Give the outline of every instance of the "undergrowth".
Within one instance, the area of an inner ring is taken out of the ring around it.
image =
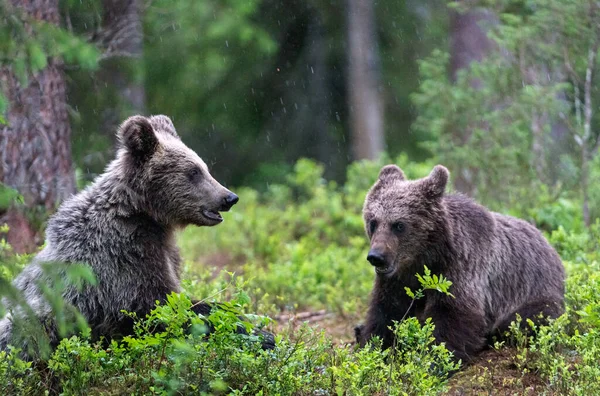
[[[217,228],[187,228],[178,239],[186,263],[182,294],[173,294],[146,318],[138,318],[134,334],[109,344],[91,341],[88,331],[79,331],[67,338],[46,358],[32,362],[21,360],[18,349],[0,353],[0,394],[190,394],[423,395],[443,393],[453,388],[453,380],[471,372],[469,367],[459,367],[444,346],[433,344],[433,324],[409,318],[395,325],[397,352],[383,351],[375,345],[359,350],[352,343],[352,324],[362,321],[375,275],[365,258],[368,247],[360,214],[364,197],[377,175],[381,162],[357,162],[350,167],[345,185],[324,181],[320,165],[304,160],[299,162],[285,185],[269,185],[263,193],[248,189],[236,190],[241,201]],[[507,358],[514,383],[507,393],[526,394],[526,380],[534,377],[539,384],[534,394],[600,395],[600,222],[585,230],[578,220],[563,221],[577,203],[566,196],[555,202],[543,190],[535,202],[491,206],[538,224],[564,260],[567,270],[566,313],[562,317],[524,333],[516,322],[507,339],[493,346],[491,352]],[[461,386],[466,393],[499,394],[497,379],[505,374],[491,363]],[[0,243],[2,298],[13,292],[8,283],[30,258],[11,254],[9,246]],[[286,326],[286,313],[323,310],[344,329],[339,332],[309,324]],[[277,333],[277,348],[263,352],[258,336],[235,334],[234,328],[264,326]],[[226,308],[203,318],[192,314],[190,297],[227,302]],[[414,164],[402,156],[396,160],[410,179],[427,175],[433,163]],[[216,329],[207,336],[207,325]],[[424,283],[434,279],[425,275]],[[420,291],[412,291],[417,299]],[[463,372],[451,377],[459,369]]]

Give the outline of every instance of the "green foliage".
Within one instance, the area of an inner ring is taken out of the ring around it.
[[[590,162],[590,178],[591,182],[589,187],[590,203],[590,213],[592,219],[596,219],[600,218],[600,183],[594,182],[600,179],[600,155],[596,155],[594,159]]]
[[[567,282],[567,313],[545,326],[536,326],[531,322],[526,326],[527,330],[520,328],[520,319],[512,325],[510,331],[511,338],[517,349],[514,358],[514,362],[524,375],[534,372],[546,381],[546,388],[548,393],[575,395],[587,395],[600,393],[600,386],[597,379],[600,374],[600,347],[600,322],[598,314],[600,310],[600,295],[598,291],[600,286],[599,267],[597,262],[590,266],[567,267],[572,273]],[[582,303],[583,309],[579,309]]]
[[[67,71],[72,120],[74,160],[89,181],[100,172],[111,157],[117,123],[136,112],[171,115],[182,139],[203,157],[221,181],[263,189],[267,183],[282,182],[296,159],[305,156],[315,157],[327,164],[327,176],[342,181],[352,142],[348,134],[347,84],[344,73],[347,62],[346,29],[345,3],[340,0],[284,3],[271,0],[158,0],[141,7],[144,36],[142,57],[102,58],[96,73],[71,68]],[[446,38],[446,11],[439,1],[416,5],[390,0],[383,0],[376,5],[378,46],[381,54],[381,86],[386,118],[386,142],[391,153],[409,152],[421,158],[426,154],[417,144],[423,137],[410,134],[409,127],[415,114],[408,95],[418,86],[418,79],[403,77],[417,75],[416,59]],[[61,14],[64,23],[76,36],[96,38],[102,30],[105,10],[100,0],[62,0]],[[145,103],[141,107],[126,94],[127,89],[144,91]],[[320,130],[315,134],[310,132],[316,127]]]
[[[198,317],[190,311],[191,301],[183,295],[171,294],[164,305],[160,305],[146,318],[137,322],[134,336],[125,337],[121,342],[112,341],[108,348],[98,343],[91,343],[85,335],[64,339],[47,362],[47,371],[36,371],[14,353],[0,353],[0,391],[20,393],[39,385],[40,377],[46,380],[53,379],[62,394],[100,393],[112,390],[121,393],[136,392],[158,394],[365,394],[381,393],[414,395],[435,394],[445,388],[448,373],[458,367],[451,361],[451,355],[442,345],[433,345],[433,324],[429,321],[422,327],[415,318],[396,325],[395,330],[402,349],[391,363],[389,353],[378,348],[366,348],[356,351],[345,345],[335,346],[324,335],[304,326],[290,338],[278,337],[276,350],[262,351],[258,337],[234,333],[234,329],[241,323],[236,310],[216,310],[207,317]],[[248,301],[242,294],[237,295],[241,298],[230,301],[230,307],[244,307]],[[216,329],[208,337],[205,332],[207,321]],[[254,326],[250,323],[242,323],[249,331]]]
[[[346,184],[340,186],[323,178],[323,167],[309,160],[300,160],[287,178],[288,184],[271,184],[263,195],[252,189],[235,190],[241,198],[234,211],[226,215],[224,224],[210,229],[187,228],[180,237],[179,241],[185,261],[208,265],[219,263],[248,281],[248,288],[254,295],[262,295],[261,303],[267,309],[274,306],[280,309],[326,308],[343,315],[352,315],[364,309],[372,286],[372,269],[364,259],[367,245],[361,213],[366,192],[374,182],[381,166],[392,161],[383,158],[375,162],[358,162],[349,167]],[[411,163],[404,154],[393,161],[402,167],[408,177],[424,177],[432,170],[433,163]],[[213,291],[190,288],[192,294],[205,295]],[[196,285],[204,284],[201,279]]]
[[[434,344],[433,330],[434,326],[429,318],[422,326],[416,318],[408,318],[400,323],[396,322],[393,329],[397,343],[397,350],[395,354],[391,349],[381,352],[376,341],[373,348],[367,347],[355,352],[354,357],[343,356],[348,360],[341,364],[334,366],[329,369],[337,378],[335,385],[335,393],[339,395],[350,394],[360,395],[366,394],[435,395],[444,390],[449,373],[457,369],[459,365],[453,362],[451,353],[442,345]]]
[[[439,276],[435,274],[431,275],[431,272],[427,266],[424,266],[424,274],[422,275],[417,273],[416,276],[421,286],[417,291],[413,291],[409,288],[405,286],[405,292],[412,300],[409,307],[404,315],[402,319],[403,320],[412,307],[415,301],[424,297],[425,295],[425,291],[428,290],[439,292],[451,297],[455,298],[448,290],[453,283],[441,274]],[[394,338],[394,344],[395,346],[398,340]]]
[[[473,62],[467,67],[458,71],[454,79],[450,77],[450,53],[438,50],[419,63],[421,80],[419,90],[411,96],[420,113],[413,127],[416,133],[430,137],[424,146],[453,171],[453,178],[465,189],[493,206],[514,209],[521,207],[521,213],[535,212],[539,192],[554,200],[559,199],[566,210],[538,211],[529,215],[551,230],[559,224],[569,223],[569,213],[573,213],[573,222],[580,222],[581,214],[575,214],[575,205],[581,207],[578,182],[582,176],[582,149],[591,150],[598,135],[599,117],[593,113],[591,133],[584,133],[582,95],[589,52],[597,35],[597,19],[592,3],[577,1],[545,0],[525,1],[498,1],[455,2],[450,4],[461,12],[477,12],[478,7],[484,6],[499,19],[493,23],[494,16],[481,22],[491,40],[500,50],[490,50],[482,60]],[[596,159],[590,173],[597,175],[599,167]],[[590,200],[593,215],[597,216],[596,201]],[[592,109],[600,97],[591,93]],[[598,189],[590,182],[594,197]],[[594,158],[596,152],[590,152],[585,158]],[[556,218],[561,212],[566,218]]]
[[[11,205],[16,204],[23,203],[23,197],[19,194],[17,190],[11,188],[0,182],[0,211],[4,211],[8,209]]]
[[[537,199],[534,207],[530,204],[522,205],[522,210],[527,213],[537,227],[543,230],[551,231],[562,227],[571,230],[580,230],[584,227],[580,206],[580,201],[568,198],[563,194],[550,195],[546,186],[540,186],[538,193]]]
[[[366,191],[372,185],[381,165],[392,161],[383,159],[379,162],[358,162],[349,167],[346,185],[340,186],[325,182],[319,166],[305,162],[299,163],[285,185],[273,185],[263,194],[244,189],[239,203],[222,226],[208,230],[187,229],[180,238],[187,261],[208,264],[214,261],[245,278],[256,307],[276,313],[283,309],[326,309],[341,316],[360,320],[366,307],[368,292],[372,286],[372,270],[363,261],[367,248],[360,212]],[[513,197],[507,202],[497,203],[498,207],[509,213],[534,221],[548,231],[549,240],[563,258],[567,269],[566,315],[548,326],[537,326],[531,336],[516,324],[513,328],[511,348],[502,347],[502,353],[508,354],[522,377],[518,381],[533,375],[541,378],[544,392],[562,394],[595,394],[598,374],[597,349],[598,316],[600,312],[600,269],[597,264],[600,260],[600,222],[586,230],[583,226],[577,200],[566,194],[558,194],[545,188],[518,194],[532,196],[528,203]],[[441,391],[434,383],[444,376],[424,376],[422,369],[437,371],[419,352],[426,343],[429,323],[424,325],[419,336],[415,336],[416,323],[408,319],[397,325],[403,329],[397,333],[398,356],[380,356],[377,351],[368,348],[352,353],[355,357],[335,365],[339,378],[334,393],[346,392],[352,394],[394,393],[386,387],[390,382],[409,394],[412,388],[417,395]],[[421,290],[410,292],[416,298],[427,289],[433,292],[449,292],[447,280],[425,272],[420,277]],[[422,177],[429,173],[434,163],[411,163],[403,157],[395,159],[410,178]],[[441,374],[454,370],[444,363],[447,351],[436,356],[432,362],[442,362]],[[422,382],[416,382],[401,375],[403,369],[422,377]],[[228,259],[223,262],[217,251],[228,252]],[[223,281],[209,276],[205,281]],[[199,285],[187,285],[192,290]],[[468,381],[474,384],[478,381],[474,378]],[[397,370],[390,374],[390,366]],[[572,392],[567,386],[573,384]]]
[[[13,333],[12,344],[25,346],[23,352],[32,357],[47,357],[51,350],[47,330],[52,329],[59,337],[64,337],[79,331],[87,332],[89,329],[83,316],[71,305],[65,302],[63,295],[73,289],[80,290],[84,287],[96,284],[95,278],[89,266],[81,264],[44,263],[41,267],[42,275],[35,287],[42,293],[43,301],[36,306],[30,306],[24,297],[10,282],[5,273],[13,272],[21,265],[6,263],[0,276],[0,303],[0,316],[9,314],[12,325]],[[47,306],[54,320],[46,322],[41,322],[37,319],[36,310],[42,309],[39,305]]]
[[[434,290],[440,292],[449,296],[454,297],[449,291],[449,289],[452,284],[452,282],[446,278],[441,274],[439,276],[435,274],[431,275],[431,272],[427,266],[424,266],[424,273],[425,274],[421,275],[417,273],[416,276],[421,286],[417,293],[413,293],[410,289],[406,288],[407,294],[413,299],[423,295],[424,290]]]
[[[371,347],[359,349],[348,344],[352,325],[363,319],[373,281],[373,270],[364,258],[368,247],[360,214],[365,193],[374,181],[382,164],[392,162],[399,164],[411,179],[427,175],[433,163],[410,163],[404,155],[394,161],[358,162],[349,167],[345,185],[325,181],[322,167],[310,161],[300,161],[283,184],[272,184],[263,194],[248,188],[240,190],[240,202],[220,226],[211,228],[189,228],[178,237],[186,261],[182,294],[172,294],[146,317],[136,319],[134,334],[107,344],[91,342],[87,329],[68,328],[77,335],[64,339],[50,357],[34,364],[22,361],[18,350],[0,354],[0,394],[30,393],[41,389],[64,394],[140,393],[149,394],[440,394],[452,387],[454,379],[448,376],[460,368],[463,376],[471,368],[458,366],[445,346],[434,344],[432,321],[421,323],[411,317],[393,325],[396,348],[382,351],[376,339]],[[600,326],[600,221],[586,230],[579,222],[569,222],[570,206],[559,200],[552,203],[547,193],[539,193],[537,202],[530,202],[534,219],[540,212],[552,214],[546,217],[549,239],[565,261],[568,275],[566,286],[566,315],[545,326],[513,324],[508,342],[496,344],[500,354],[507,355],[518,384],[533,376],[543,384],[536,390],[550,394],[597,394],[598,389]],[[327,334],[307,324],[296,327],[280,315],[297,310],[326,310],[328,317],[343,327],[343,334]],[[427,293],[452,293],[450,280],[425,268],[417,277],[420,289],[406,291],[415,300]],[[0,267],[1,292],[8,293],[7,284],[30,258],[12,255],[9,248],[0,246],[4,265]],[[262,352],[258,336],[234,333],[240,325],[248,330],[265,326],[277,334],[277,348]],[[194,315],[188,296],[204,297],[204,301],[226,303],[206,317]],[[64,309],[64,324],[77,324],[76,320],[58,300],[53,303],[57,311]],[[279,319],[279,323],[246,312],[265,312]],[[479,375],[467,379],[474,389],[483,386]],[[92,282],[83,269],[72,275]],[[501,369],[493,360],[487,373]],[[519,213],[526,211],[521,206],[507,209]],[[206,335],[207,324],[216,330]],[[483,388],[492,393],[501,391],[495,388]]]
[[[564,260],[577,264],[582,263],[589,265],[596,261],[600,261],[600,221],[590,226],[589,231],[569,230],[561,226],[550,235],[550,241]]]
[[[11,347],[10,351],[0,351],[0,390],[4,394],[34,394],[39,391],[38,382],[40,380],[39,373],[32,366],[32,362],[23,361],[19,356],[19,351]]]
[[[151,112],[167,114],[175,120],[177,129],[189,146],[199,148],[199,152],[209,161],[217,161],[211,154],[212,150],[223,150],[225,144],[229,153],[240,152],[230,156],[232,162],[236,157],[245,158],[245,167],[257,160],[248,155],[253,149],[258,134],[261,116],[257,110],[262,76],[273,70],[272,63],[279,44],[260,19],[262,0],[213,0],[200,2],[192,0],[177,1],[159,0],[152,3],[144,17],[145,37],[143,66],[147,85],[148,108]],[[271,163],[283,159],[275,152],[271,157]],[[248,173],[246,169],[234,169],[240,173]]]
[[[67,63],[77,65],[86,69],[93,69],[97,66],[99,51],[85,40],[51,23],[35,20],[25,14],[21,8],[15,7],[9,1],[0,0],[0,67],[8,67],[13,73],[22,86],[27,85],[28,78],[47,67],[49,58],[61,58]],[[2,116],[7,110],[8,104],[5,98],[0,94],[0,124],[5,124],[6,120]]]
[[[461,176],[477,187],[478,198],[490,201],[494,198],[497,202],[508,201],[511,193],[528,191],[505,189],[506,186],[527,186],[532,189],[531,181],[535,179],[528,150],[532,143],[528,122],[524,118],[522,102],[513,101],[501,106],[495,104],[507,102],[502,95],[513,88],[517,81],[510,81],[510,65],[502,65],[502,59],[490,59],[480,63],[473,63],[470,69],[459,71],[455,83],[448,78],[449,54],[436,51],[428,58],[420,62],[420,71],[423,81],[418,92],[413,95],[414,102],[420,109],[420,113],[413,127],[419,133],[426,134],[432,138],[425,146],[439,158],[440,162],[452,169],[454,181]],[[473,83],[474,79],[483,81],[483,88]]]

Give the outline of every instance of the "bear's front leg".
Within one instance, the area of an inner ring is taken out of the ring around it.
[[[365,325],[363,324],[359,324],[354,327],[355,342],[359,345],[362,345],[363,341],[363,336],[362,334],[364,333]]]
[[[448,296],[444,296],[427,303],[423,315],[419,319],[422,321],[430,317],[435,325],[434,336],[437,343],[445,343],[446,348],[454,354],[455,361],[461,359],[463,363],[467,363],[479,352],[485,348],[486,344],[486,323],[483,309],[472,310],[478,305],[473,301],[466,302]]]
[[[373,301],[369,308],[366,319],[364,324],[356,326],[354,330],[357,343],[363,348],[373,337],[379,337],[382,342],[382,348],[386,349],[393,345],[394,336],[393,332],[390,328],[395,320],[399,322],[403,317],[411,316],[414,308],[409,311],[410,301],[398,300],[387,304],[381,301],[377,302]]]
[[[275,348],[275,339],[273,334],[269,332],[265,331],[261,329],[254,329],[253,334],[261,337],[262,347],[263,349],[268,350]],[[213,308],[220,309],[219,303],[209,304],[204,302],[196,301],[192,301],[192,309],[196,314],[200,314],[204,316],[209,316]],[[247,333],[244,327],[240,325],[237,328],[237,333],[240,334],[247,334]],[[208,322],[208,332],[210,333],[214,331],[213,326]],[[242,317],[239,317],[240,320],[248,320]]]

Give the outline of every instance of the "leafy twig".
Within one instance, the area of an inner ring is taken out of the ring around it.
[[[422,287],[415,292],[405,286],[405,290],[408,296],[412,298],[408,308],[401,319],[398,323],[402,323],[411,310],[416,300],[425,297],[424,290],[435,290],[449,296],[454,297],[448,290],[453,283],[442,275],[431,275],[431,270],[426,266],[424,266],[424,275],[417,274],[415,275]],[[391,388],[392,374],[397,352],[397,326],[393,330],[393,337],[391,355],[391,360],[389,368],[387,393],[391,393]]]
[[[194,303],[191,307],[194,307],[202,303],[204,303],[208,300],[222,293],[228,289],[231,285],[231,283],[224,288]]]

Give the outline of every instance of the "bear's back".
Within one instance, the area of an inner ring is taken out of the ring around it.
[[[459,195],[447,195],[445,199],[453,242],[456,250],[455,268],[450,269],[457,281],[456,287],[463,289],[465,293],[483,298],[487,316],[492,322],[500,320],[514,311],[524,300],[547,299],[561,301],[564,293],[564,268],[559,256],[537,229],[526,221],[498,213],[489,211],[469,198]]]

